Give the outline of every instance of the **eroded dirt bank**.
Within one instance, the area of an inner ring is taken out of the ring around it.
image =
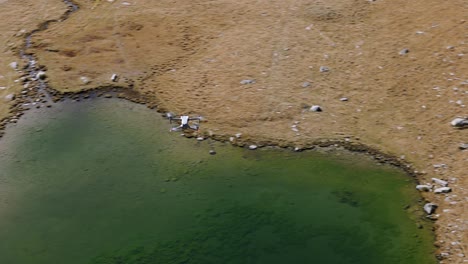
[[[431,177],[448,180],[453,191],[447,194],[424,193],[427,199],[439,205],[434,217],[437,221],[437,243],[445,263],[466,263],[467,226],[467,176],[468,152],[459,149],[460,143],[468,143],[468,129],[460,130],[449,126],[452,118],[468,116],[468,84],[466,0],[390,1],[333,0],[327,1],[285,0],[281,1],[184,1],[180,0],[76,1],[81,9],[65,21],[51,24],[48,29],[33,35],[31,52],[45,68],[49,85],[60,92],[74,92],[104,86],[117,86],[138,92],[152,105],[181,114],[199,114],[207,119],[202,125],[203,132],[228,138],[240,132],[244,142],[269,142],[300,147],[325,139],[358,142],[392,155],[412,164],[421,183],[431,183]],[[46,14],[66,9],[62,1],[44,1]],[[0,5],[19,12],[24,5],[1,0]],[[15,48],[6,48],[1,57],[14,55]],[[311,105],[321,105],[323,112],[309,112]],[[10,38],[21,28],[13,30],[2,29]],[[111,81],[112,73],[118,75],[117,83]],[[240,84],[244,80],[252,80],[247,84]]]

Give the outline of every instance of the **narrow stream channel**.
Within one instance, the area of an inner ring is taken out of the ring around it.
[[[169,131],[169,125],[157,113],[142,106],[118,99],[92,99],[82,102],[65,101],[48,108],[30,110],[15,124],[10,125],[0,143],[0,239],[0,263],[22,264],[79,263],[99,264],[122,263],[339,263],[411,264],[434,263],[431,226],[421,220],[419,198],[411,179],[395,168],[377,165],[364,156],[341,153],[328,154],[312,151],[297,153],[276,149],[245,150],[220,143],[214,143],[218,155],[209,155],[210,144],[183,138]]]

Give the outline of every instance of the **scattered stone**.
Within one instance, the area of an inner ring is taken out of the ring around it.
[[[344,97],[339,99],[341,100],[339,101],[343,101],[344,102],[350,100],[348,98]]]
[[[80,77],[81,82],[86,85],[87,84],[89,84],[91,82],[89,78],[87,77],[81,76],[83,77]]]
[[[432,181],[437,184],[444,187],[448,186],[448,182],[437,178],[432,178]]]
[[[117,74],[113,74],[111,77],[111,80],[112,82],[116,82],[118,78]]]
[[[451,121],[451,125],[455,127],[461,127],[468,126],[468,120],[463,118],[456,118]]]
[[[15,94],[9,94],[5,96],[4,99],[4,100],[8,102],[14,100],[15,98]]]
[[[430,215],[430,214],[434,213],[436,209],[438,206],[436,204],[430,203],[426,203],[423,208],[426,213]]]
[[[205,139],[202,137],[197,137],[198,142],[199,141],[203,141]]]
[[[295,147],[294,150],[295,152],[299,152],[303,151],[303,149],[299,147]]]
[[[211,155],[215,155],[216,153],[216,151],[214,150],[210,150],[209,153]]]
[[[312,84],[309,82],[304,82],[300,85],[304,88],[306,88],[310,86]]]
[[[467,150],[468,148],[468,143],[462,143],[459,145],[459,149],[463,150]]]
[[[250,150],[254,150],[258,148],[256,145],[250,145],[249,148]]]
[[[249,84],[254,84],[256,81],[253,79],[247,79],[243,80],[239,83],[244,85]]]
[[[240,138],[242,135],[242,133],[236,133],[235,136],[236,138]]]
[[[18,68],[18,63],[16,62],[11,62],[9,65],[12,69],[17,70]]]
[[[416,188],[417,190],[422,191],[426,191],[426,192],[431,190],[431,186],[429,185],[417,185]]]
[[[398,53],[401,55],[405,55],[409,53],[409,49],[406,48],[402,50]]]
[[[323,73],[324,72],[329,72],[330,71],[329,67],[325,66],[321,66],[319,70],[321,70],[319,71]]]
[[[433,167],[437,169],[438,168],[445,168],[448,166],[445,164],[434,164]],[[432,158],[431,156],[430,158]]]
[[[106,98],[112,98],[112,94],[111,94],[108,93],[103,96]]]
[[[44,80],[46,77],[46,73],[44,71],[40,71],[36,74],[36,78],[42,80]]]
[[[318,105],[313,105],[312,107],[311,105],[310,111],[315,112],[322,112],[322,108]]]
[[[449,187],[440,187],[442,188],[438,188],[434,190],[434,193],[438,194],[441,193],[447,193],[451,192],[451,188]]]

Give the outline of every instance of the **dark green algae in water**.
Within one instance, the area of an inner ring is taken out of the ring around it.
[[[142,106],[119,100],[96,99],[80,103],[69,102],[57,104],[51,109],[29,111],[16,125],[9,127],[0,144],[0,263],[22,264],[59,263],[117,264],[170,263],[399,263],[435,263],[430,225],[418,230],[416,223],[419,219],[414,210],[403,210],[407,204],[416,209],[418,196],[411,180],[397,169],[376,165],[363,156],[312,152],[295,153],[276,149],[251,151],[212,142],[218,154],[214,156],[208,155],[209,143],[185,139],[168,132],[170,126],[158,114]]]

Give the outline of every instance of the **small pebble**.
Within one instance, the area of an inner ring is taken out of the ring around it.
[[[405,55],[409,53],[409,49],[404,49],[400,51],[399,54],[401,55]]]

